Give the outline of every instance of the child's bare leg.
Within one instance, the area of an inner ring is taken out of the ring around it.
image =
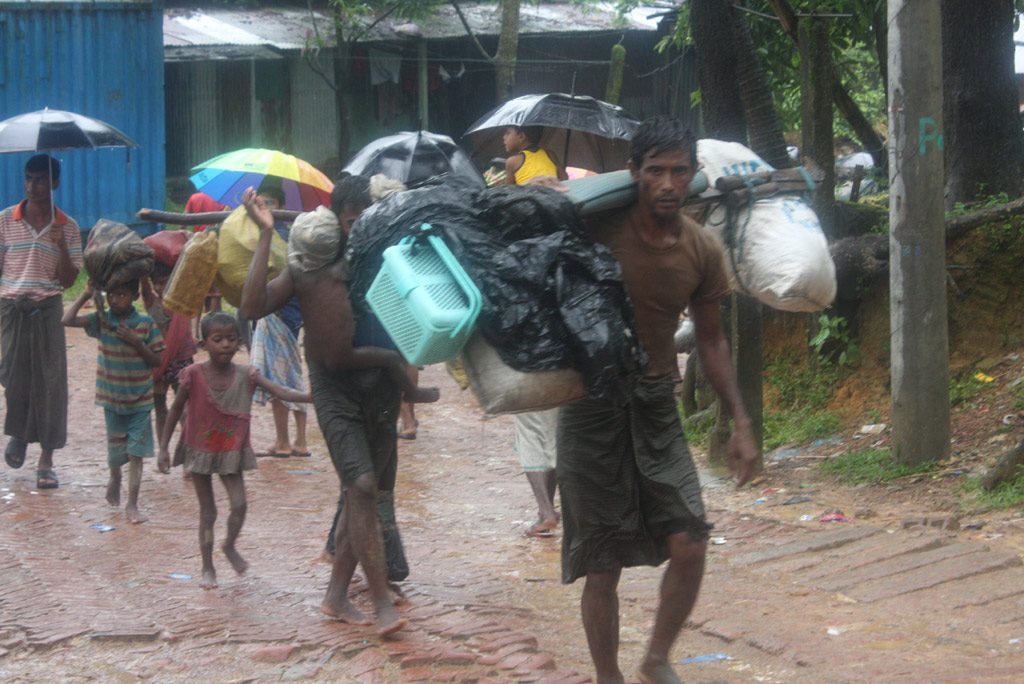
[[[439,398],[440,394],[438,388],[434,387],[419,387],[409,376],[406,370],[406,364],[393,365],[388,368],[388,374],[391,380],[399,387],[402,392],[402,400],[414,403],[429,403],[436,402]]]
[[[199,539],[202,563],[202,578],[199,585],[205,589],[215,588],[217,584],[216,573],[213,565],[212,554],[214,539],[214,526],[217,516],[217,511],[213,494],[211,476],[207,474],[193,473],[191,480],[195,489],[200,509],[199,532]]]
[[[290,442],[288,426],[289,411],[286,405],[277,399],[271,399],[271,405],[276,437],[275,442],[269,453],[276,455],[279,454],[287,456],[291,454],[292,448]]]
[[[348,504],[346,503],[341,512],[335,535],[335,551],[332,561],[332,571],[327,590],[321,609],[323,613],[337,620],[351,624],[364,625],[372,624],[372,620],[354,606],[348,598],[347,592],[358,562],[348,537]]]
[[[138,497],[141,486],[141,482],[143,470],[142,458],[129,456],[128,499],[125,511],[127,519],[134,524],[145,522],[148,519],[138,510]]]
[[[409,401],[403,400],[400,404],[400,417],[399,434],[408,437],[415,437],[417,431],[418,423],[415,416],[415,405]],[[406,373],[410,381],[414,386],[418,386],[419,370],[417,366],[410,364],[406,364]]]
[[[308,449],[306,441],[306,436],[307,414],[303,411],[293,411],[296,427],[296,437],[292,444],[292,450],[301,454],[307,453]]]
[[[121,467],[110,466],[110,475],[106,492],[106,500],[111,507],[120,507],[120,491],[122,479]]]
[[[239,574],[244,574],[248,568],[248,564],[237,551],[235,545],[246,516],[247,506],[243,475],[239,473],[220,476],[229,496],[230,512],[227,523],[227,534],[222,545],[222,550],[234,569]]]
[[[155,422],[156,426],[155,431],[155,435],[160,436],[164,429],[168,412],[167,405],[167,384],[160,382],[154,383],[153,395]]]

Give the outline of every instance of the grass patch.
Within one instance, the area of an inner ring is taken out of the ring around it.
[[[707,449],[709,435],[714,428],[715,422],[715,412],[711,409],[707,409],[700,411],[689,417],[685,417],[681,401],[678,405],[678,413],[682,422],[687,441],[691,444],[698,446],[703,449]]]
[[[937,462],[929,462],[916,465],[899,464],[894,459],[889,448],[871,448],[855,451],[851,451],[834,458],[824,461],[820,465],[822,472],[835,477],[844,483],[853,485],[860,484],[885,482],[900,478],[930,472],[938,466]]]
[[[67,302],[76,300],[84,289],[88,279],[88,275],[83,267],[81,268],[75,281],[70,287],[64,290],[63,295],[63,301]]]
[[[841,428],[840,417],[828,411],[802,408],[780,412],[766,412],[764,416],[764,448],[769,451],[785,444],[802,443],[833,434]]]
[[[959,377],[951,378],[949,386],[950,406],[956,406],[968,402],[978,396],[981,392],[989,383],[977,376],[984,375],[980,373],[976,374],[970,371]]]
[[[1024,469],[1020,469],[1015,478],[1001,482],[994,490],[986,491],[981,486],[981,477],[970,477],[965,483],[964,487],[965,491],[972,495],[971,500],[972,508],[981,511],[1019,507],[1024,505]]]
[[[839,417],[825,409],[841,377],[842,370],[832,363],[819,363],[801,366],[791,359],[781,359],[766,364],[766,378],[771,400],[764,414],[764,448],[770,450],[785,444],[805,442],[834,433],[842,426]]]

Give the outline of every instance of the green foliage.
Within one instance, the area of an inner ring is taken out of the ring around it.
[[[815,12],[849,15],[827,19],[837,77],[876,129],[881,129],[887,120],[885,87],[878,61],[873,20],[878,12],[884,24],[886,7],[885,0],[790,0],[796,13],[803,15]],[[797,130],[800,126],[800,97],[799,52],[791,38],[784,33],[769,0],[748,0],[741,4],[750,11],[743,14],[750,28],[752,39],[769,79],[779,117],[786,130]],[[681,4],[676,9],[674,30],[669,40],[663,40],[658,46],[663,51],[671,44],[680,47],[693,43],[688,6]],[[857,139],[846,122],[837,112],[835,122],[835,135]],[[624,13],[642,4],[639,0],[617,0],[617,8]]]
[[[779,359],[766,364],[766,379],[776,398],[764,414],[764,445],[766,449],[772,449],[784,444],[801,443],[831,434],[840,428],[841,422],[837,416],[825,409],[840,379],[839,367],[828,364],[818,364],[800,370],[791,359]]]
[[[974,398],[989,384],[971,371],[958,377],[954,377],[950,378],[949,388],[950,406],[956,406],[968,402]]]
[[[869,448],[861,450],[847,452],[839,456],[821,462],[820,467],[824,473],[834,476],[841,481],[849,485],[885,482],[900,478],[930,472],[938,466],[937,462],[929,462],[912,466],[897,463],[889,448]]]
[[[855,340],[850,336],[848,322],[845,318],[822,313],[818,319],[819,331],[811,341],[810,345],[821,360],[827,363],[836,363],[840,366],[846,366],[855,362],[859,354],[859,348]]]
[[[951,210],[946,213],[946,219],[955,218],[977,211],[995,207],[1008,203],[1011,199],[1005,191],[991,195],[986,195],[977,200],[968,203],[960,202],[956,202]]]
[[[764,414],[764,447],[768,450],[787,444],[797,444],[804,443],[833,434],[841,428],[841,422],[838,416],[829,411],[800,407],[783,412],[771,411]]]
[[[164,210],[166,211],[176,213],[184,213],[185,204],[177,202],[169,196],[165,196]]]
[[[677,409],[683,424],[685,434],[689,443],[705,448],[707,447],[709,435],[714,428],[715,422],[715,414],[714,410],[706,410],[695,413],[693,416],[685,417],[683,411],[681,401]]]
[[[965,482],[964,489],[970,496],[969,502],[972,509],[980,511],[1019,507],[1024,504],[1024,469],[1019,469],[1017,475],[1012,479],[1006,479],[989,492],[981,488],[981,477],[968,478]]]
[[[83,267],[81,268],[75,281],[70,287],[64,290],[63,295],[63,301],[74,301],[83,291],[88,279],[88,275]]]
[[[1013,398],[1013,410],[1020,410],[1024,409],[1024,382],[1020,382],[1015,385],[1011,385],[1011,390]]]

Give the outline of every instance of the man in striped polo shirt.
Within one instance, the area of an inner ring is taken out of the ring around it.
[[[53,468],[53,451],[66,445],[68,393],[65,332],[61,324],[63,290],[74,283],[82,263],[82,250],[78,224],[53,205],[52,193],[60,184],[60,163],[47,155],[35,155],[25,164],[24,201],[0,212],[0,383],[5,387],[6,411],[4,433],[10,437],[4,452],[6,464],[17,469],[24,463],[28,443],[39,442],[41,449],[37,470],[37,488],[52,488],[60,486]]]

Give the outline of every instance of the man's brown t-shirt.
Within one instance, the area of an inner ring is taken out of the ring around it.
[[[644,375],[649,378],[678,377],[674,336],[681,313],[690,302],[720,298],[729,292],[729,283],[724,267],[722,247],[714,237],[689,218],[681,217],[683,228],[678,242],[668,249],[657,249],[644,243],[635,230],[628,210],[606,218],[590,222],[589,227],[594,240],[608,247],[621,265],[624,281],[635,311],[637,331],[641,342],[648,355],[648,362]]]

